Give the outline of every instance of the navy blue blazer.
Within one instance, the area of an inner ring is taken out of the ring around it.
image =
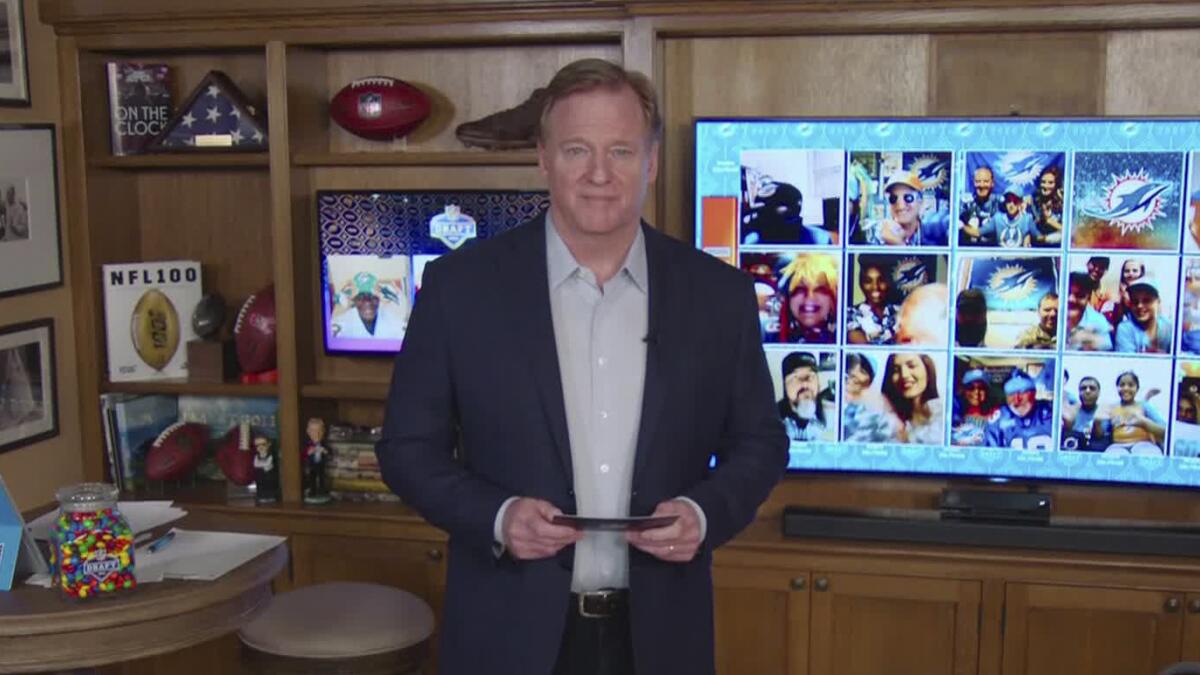
[[[443,675],[549,675],[555,663],[568,610],[573,548],[540,561],[519,561],[493,553],[493,522],[502,503],[511,496],[541,497],[568,513],[575,513],[571,456],[549,299],[543,215],[509,232],[440,258],[427,266],[402,349],[395,362],[383,434],[376,450],[385,482],[426,519],[449,534],[448,575],[440,637],[439,672]],[[738,270],[643,224],[649,272],[649,345],[630,508],[631,515],[650,514],[658,502],[683,495],[694,499],[705,511],[708,532],[701,550],[689,564],[667,563],[630,549],[631,620],[637,673],[703,675],[713,672],[711,552],[750,522],[786,467],[788,442],[774,406],[773,389],[761,345],[756,302],[750,279]],[[718,469],[709,470],[709,458],[718,455]]]

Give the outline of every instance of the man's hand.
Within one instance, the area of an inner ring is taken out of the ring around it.
[[[504,514],[502,529],[505,545],[508,553],[514,558],[524,560],[532,560],[551,557],[564,547],[577,542],[583,537],[582,532],[571,527],[553,524],[552,519],[562,513],[560,509],[543,500],[523,496],[511,503]]]
[[[688,562],[695,556],[701,542],[700,521],[695,508],[686,501],[676,499],[659,503],[651,516],[662,516],[677,515],[678,519],[668,526],[640,531],[632,531],[626,534],[630,545],[662,560],[670,562]]]

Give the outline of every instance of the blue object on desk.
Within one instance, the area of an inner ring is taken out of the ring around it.
[[[149,553],[156,553],[166,548],[175,538],[175,530],[171,530],[166,534],[150,543],[147,548]]]
[[[11,587],[18,556],[21,549],[21,540],[24,528],[23,518],[17,510],[5,487],[2,479],[0,479],[0,591],[9,591]]]

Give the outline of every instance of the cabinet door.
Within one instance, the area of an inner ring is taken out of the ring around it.
[[[1200,593],[1190,593],[1185,597],[1186,607],[1186,614],[1184,620],[1181,660],[1186,661],[1195,661],[1200,662]]]
[[[970,675],[978,671],[981,582],[878,575],[814,572],[812,576],[810,653],[811,675]]]
[[[353,581],[375,583],[397,587],[410,592],[426,600],[439,618],[445,586],[445,544],[438,542],[307,535],[295,535],[292,540],[293,581],[296,587],[331,581]]]
[[[1152,675],[1181,657],[1184,594],[1158,590],[1134,590],[1094,587],[1029,584],[1008,584],[1006,589],[1003,675],[1061,675],[1065,673],[1086,673],[1090,675]]]
[[[718,675],[806,675],[809,607],[808,574],[782,570],[717,565],[713,570],[715,601],[716,660]]]

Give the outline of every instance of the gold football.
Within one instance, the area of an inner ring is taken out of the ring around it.
[[[134,307],[131,319],[131,333],[134,350],[145,363],[156,370],[162,370],[171,360],[179,346],[181,332],[178,314],[170,299],[163,292],[152,288],[144,293]]]

